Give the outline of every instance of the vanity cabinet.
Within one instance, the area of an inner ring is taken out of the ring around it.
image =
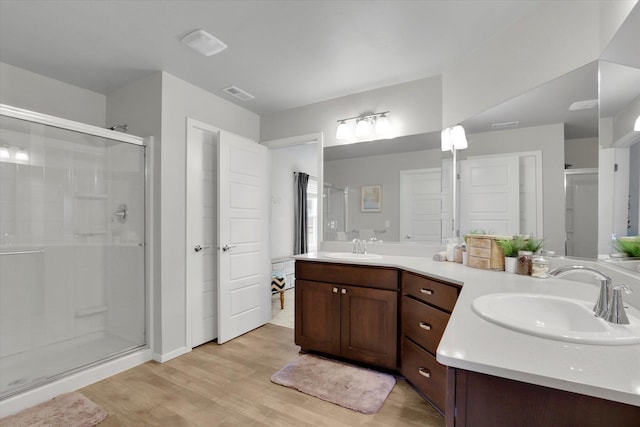
[[[458,296],[460,290],[459,286],[435,280],[413,273],[402,271],[401,276],[401,287],[402,291],[401,308],[401,372],[408,381],[443,414],[445,409],[447,385],[447,368],[436,361],[436,350],[441,339]]]
[[[600,426],[637,427],[640,423],[640,407],[551,388],[454,368],[448,368],[449,392],[447,398],[446,425],[450,427],[479,427],[512,426],[532,427],[565,426],[593,427]]]
[[[398,272],[394,268],[361,266],[297,260],[296,265],[295,341],[303,351],[315,351],[388,369],[398,369]]]

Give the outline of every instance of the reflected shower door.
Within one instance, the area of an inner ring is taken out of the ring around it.
[[[593,259],[597,258],[598,220],[598,176],[597,169],[577,169],[565,171],[566,240],[566,255],[569,256],[589,258]]]

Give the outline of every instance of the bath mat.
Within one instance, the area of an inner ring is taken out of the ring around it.
[[[367,414],[377,413],[395,385],[395,378],[391,375],[367,369],[309,354],[305,354],[287,365],[270,377],[272,382],[291,388],[343,407]]]
[[[0,427],[38,426],[91,427],[96,425],[107,417],[107,412],[80,393],[72,392],[58,396],[53,399],[33,407],[29,408],[10,416],[0,419]]]

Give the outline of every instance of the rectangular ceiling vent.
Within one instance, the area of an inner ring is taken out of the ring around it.
[[[517,127],[519,125],[519,121],[511,121],[513,122],[508,122],[492,124],[491,127],[493,129],[501,129]]]
[[[224,88],[223,91],[231,95],[244,101],[247,101],[256,97],[243,90],[235,86],[229,86],[231,87]]]
[[[597,99],[594,99],[590,100],[578,101],[573,103],[568,107],[569,111],[576,111],[587,110],[595,108],[598,104],[598,100]]]

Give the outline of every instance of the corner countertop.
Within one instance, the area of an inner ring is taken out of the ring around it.
[[[439,262],[420,257],[383,255],[380,259],[344,260],[330,258],[323,252],[293,256],[298,260],[394,267],[456,284],[462,285],[462,289],[437,351],[437,360],[444,365],[624,403],[640,407],[640,344],[632,345],[609,346],[578,344],[536,337],[501,327],[487,321],[475,314],[471,307],[473,300],[482,295],[499,292],[513,292],[536,293],[566,297],[595,302],[598,296],[597,286],[586,283],[554,278],[540,279],[497,271],[481,270],[450,262]],[[640,311],[630,306],[630,313],[640,317]]]

